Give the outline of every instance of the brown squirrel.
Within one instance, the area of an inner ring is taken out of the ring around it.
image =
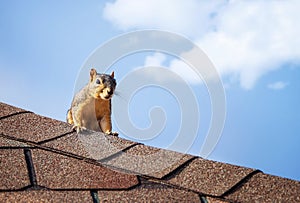
[[[118,133],[112,133],[111,114],[111,99],[114,93],[117,84],[114,78],[114,72],[111,73],[111,75],[105,74],[98,74],[95,69],[90,69],[90,78],[89,83],[78,92],[74,97],[70,108],[67,113],[67,122],[73,125],[73,129],[76,129],[77,133],[83,130],[90,129],[90,130],[103,132],[107,134],[114,135],[118,135]]]

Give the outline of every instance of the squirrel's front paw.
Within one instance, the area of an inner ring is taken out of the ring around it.
[[[83,131],[87,129],[84,127],[77,126],[73,126],[73,128],[72,129],[78,133],[76,134],[78,134]]]

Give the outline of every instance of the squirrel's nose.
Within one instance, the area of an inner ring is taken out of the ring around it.
[[[108,90],[107,92],[110,96],[111,94],[112,96],[113,92],[112,90]]]

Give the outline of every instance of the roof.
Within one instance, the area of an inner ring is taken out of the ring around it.
[[[78,134],[72,131],[72,126],[66,123],[38,115],[28,111],[5,104],[0,102],[0,201],[15,202],[23,201],[30,202],[135,202],[216,202],[222,203],[229,202],[300,202],[300,182],[266,174],[259,170],[217,162],[190,155],[152,147],[120,138],[96,132],[87,132],[83,134]]]

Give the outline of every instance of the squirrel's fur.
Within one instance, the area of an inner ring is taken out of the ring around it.
[[[98,74],[95,69],[90,69],[90,78],[89,83],[78,92],[74,97],[70,108],[67,113],[67,122],[73,125],[77,132],[80,132],[81,130],[90,129],[90,130],[103,132],[107,134],[118,134],[116,133],[112,133],[111,114],[111,99],[115,90],[116,86],[116,81],[114,78],[114,71],[111,75],[105,74]]]

